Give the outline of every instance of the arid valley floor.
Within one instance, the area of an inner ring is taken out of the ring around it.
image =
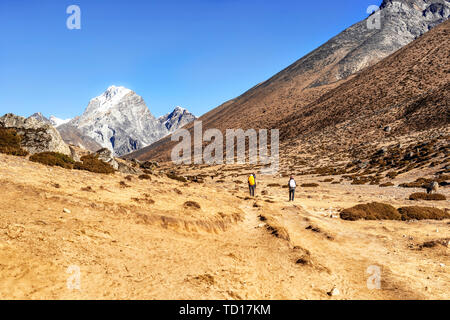
[[[258,177],[257,197],[247,198],[246,172],[236,171],[221,181],[207,177],[203,183],[179,182],[157,174],[151,176],[151,180],[143,180],[120,173],[105,175],[45,166],[17,157],[0,154],[0,299],[300,299],[450,299],[450,251],[448,244],[450,221],[344,221],[339,218],[339,209],[374,201],[389,203],[395,207],[413,205],[408,198],[415,189],[369,185],[331,184],[309,175],[297,177],[297,183],[318,182],[318,188],[298,188],[295,203],[287,202],[286,178]],[[70,290],[67,286],[69,266],[79,266],[81,273],[81,290]],[[381,289],[369,289],[367,283],[371,265],[381,269]],[[449,210],[449,201],[413,201],[418,204]],[[447,244],[428,247],[422,244],[431,241],[446,240]],[[406,181],[414,180],[414,171],[401,177]],[[447,186],[439,191],[449,198],[450,192]],[[338,295],[327,295],[335,286],[339,291]]]

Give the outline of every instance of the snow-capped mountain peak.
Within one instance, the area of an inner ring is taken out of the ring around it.
[[[60,126],[67,123],[71,121],[73,119],[61,119],[56,117],[52,115],[49,119],[53,126],[56,127]]]
[[[124,87],[120,86],[116,86],[112,85],[102,94],[92,99],[89,106],[92,108],[85,110],[89,113],[101,113],[106,111],[112,107],[116,105],[125,97],[129,94],[133,93],[133,91]]]
[[[121,99],[126,95],[132,92],[132,90],[126,88],[121,86],[116,86],[112,85],[100,96],[97,98],[103,103],[112,102],[112,103]]]

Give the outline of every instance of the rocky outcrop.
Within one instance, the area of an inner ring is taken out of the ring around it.
[[[64,142],[59,133],[52,125],[38,120],[34,116],[27,119],[13,114],[7,114],[0,118],[0,127],[5,128],[11,128],[16,130],[18,134],[23,136],[21,143],[23,149],[27,150],[31,154],[43,152],[58,152],[66,155],[71,156],[71,151],[66,143]]]

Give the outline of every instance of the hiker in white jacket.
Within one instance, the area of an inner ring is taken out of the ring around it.
[[[288,184],[289,188],[289,201],[294,201],[295,191],[296,187],[296,183],[293,176],[291,176]]]

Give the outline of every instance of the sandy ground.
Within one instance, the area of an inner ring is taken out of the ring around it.
[[[151,181],[137,179],[125,180],[125,175],[106,176],[39,165],[20,158],[0,154],[0,299],[330,299],[450,299],[450,249],[442,245],[431,248],[419,247],[426,241],[450,238],[450,221],[401,222],[397,221],[368,221],[350,222],[339,219],[337,210],[363,202],[380,201],[395,205],[423,205],[449,208],[449,202],[410,202],[406,197],[415,190],[392,187],[336,185],[321,183],[317,189],[298,188],[296,202],[288,203],[286,189],[266,186],[270,183],[286,184],[286,180],[260,177],[256,198],[248,199],[244,175],[225,179],[224,184],[208,178],[204,184],[186,184],[154,175]],[[200,209],[184,206],[185,201],[194,201],[200,205]],[[302,177],[300,182],[319,181],[312,177]],[[335,286],[339,291],[339,295],[327,295]],[[448,188],[440,192],[450,197]]]

